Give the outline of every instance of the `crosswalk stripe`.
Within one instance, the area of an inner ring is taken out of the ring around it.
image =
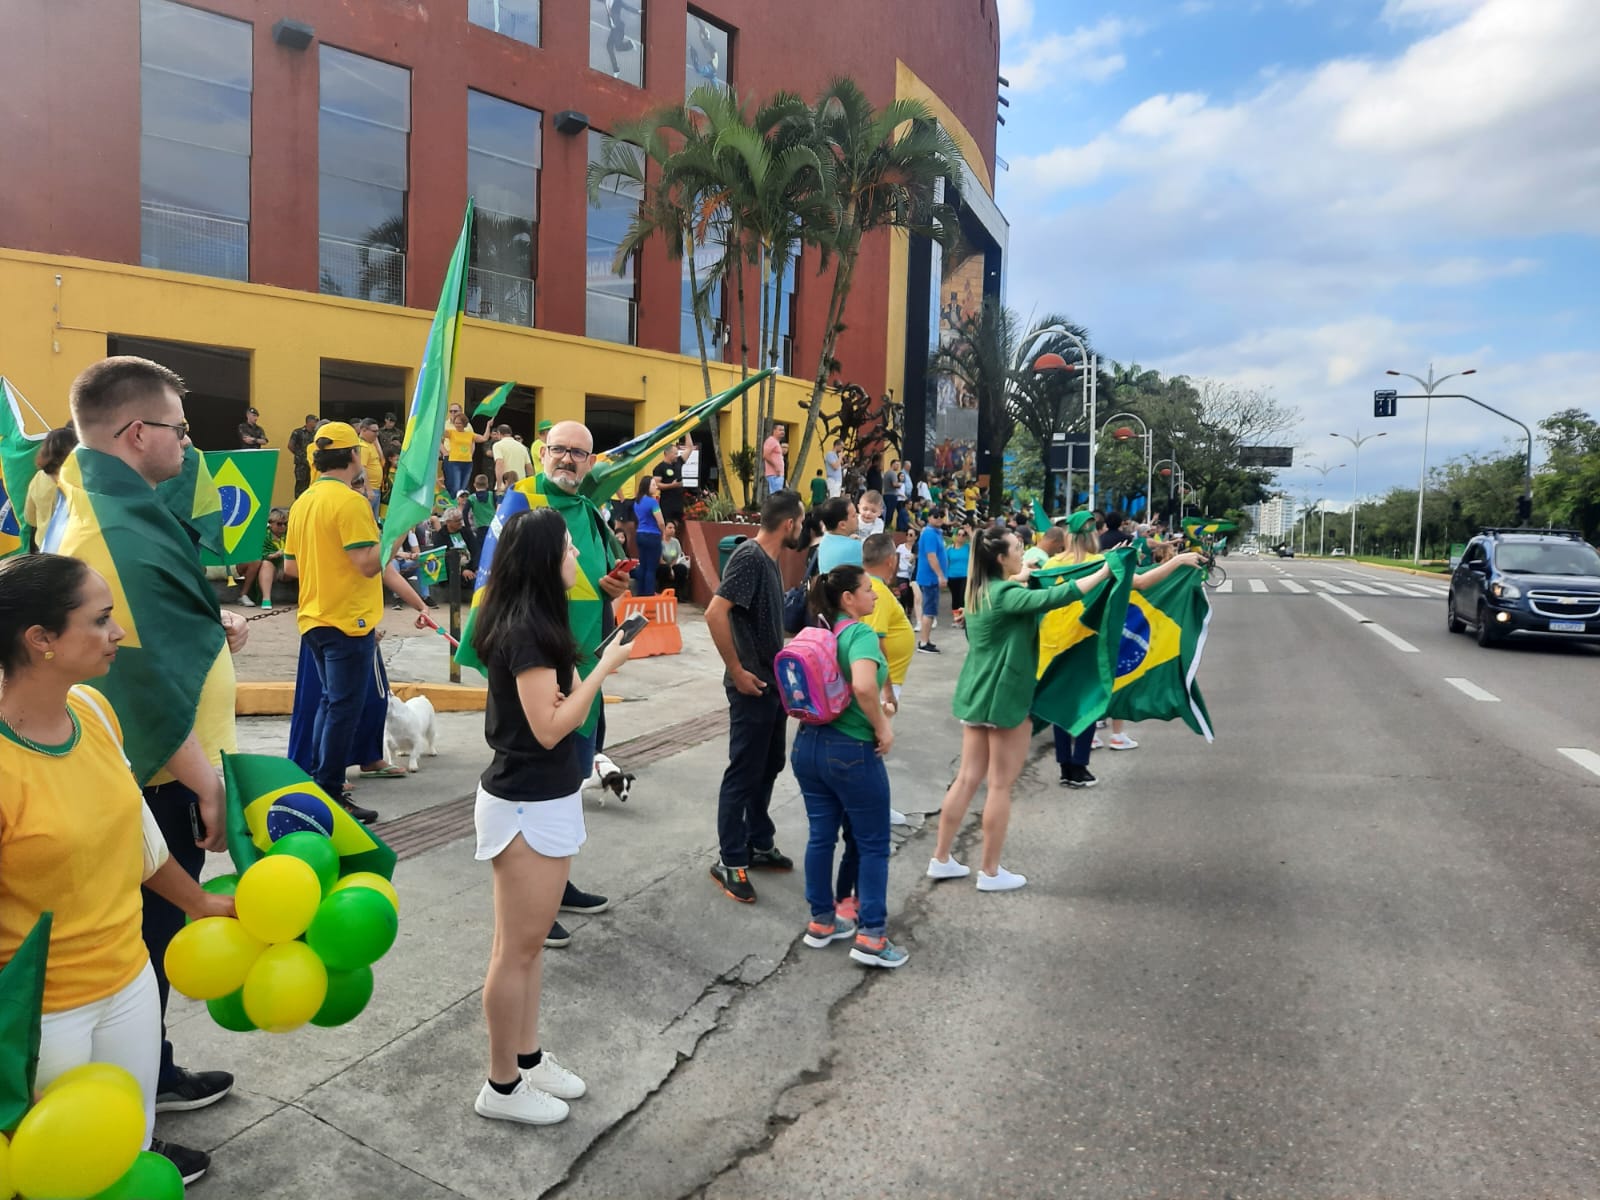
[[[1252,593],[1264,593],[1269,591],[1265,580],[1253,578],[1249,580],[1250,588]]]
[[[1595,774],[1600,776],[1600,755],[1591,750],[1584,748],[1558,748],[1558,752],[1580,766]]]
[[[1388,582],[1382,582],[1379,586],[1389,590],[1395,594],[1407,596],[1432,595],[1432,593],[1419,591],[1407,586]]]
[[[1334,594],[1345,595],[1349,594],[1348,590],[1344,587],[1340,585],[1324,579],[1314,579],[1312,582],[1325,591]]]
[[[1379,589],[1365,584],[1352,581],[1345,581],[1345,585],[1363,594],[1372,595],[1381,595],[1385,594]]]
[[[1307,594],[1309,590],[1304,586],[1292,580],[1284,579],[1282,582],[1285,589],[1294,594]]]
[[[1234,584],[1234,580],[1225,580],[1213,590],[1218,593],[1228,594],[1233,592]]]

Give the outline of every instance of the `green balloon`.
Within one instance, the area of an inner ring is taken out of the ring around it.
[[[182,1177],[176,1166],[162,1155],[149,1151],[139,1153],[132,1165],[124,1175],[109,1188],[95,1195],[91,1200],[182,1200],[184,1193]]]
[[[267,854],[272,855],[283,854],[298,858],[310,865],[317,874],[322,893],[325,897],[338,878],[340,863],[339,855],[331,840],[321,833],[305,830],[288,834],[274,842]]]
[[[206,892],[219,895],[235,895],[240,877],[236,872],[216,877],[203,883],[201,887]]]
[[[334,892],[322,901],[306,933],[306,941],[330,971],[351,971],[375,963],[392,946],[397,933],[398,917],[389,899],[372,888],[350,887]]]
[[[347,1023],[362,1012],[371,998],[375,986],[371,967],[361,967],[350,971],[329,971],[327,997],[319,1011],[311,1018],[311,1024],[323,1027],[334,1027]]]
[[[258,1028],[244,1011],[241,988],[225,996],[206,1001],[207,1008],[214,1021],[220,1026],[230,1031],[244,1033],[253,1031]]]

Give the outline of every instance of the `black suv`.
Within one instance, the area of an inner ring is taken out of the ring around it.
[[[1480,645],[1489,646],[1509,637],[1600,641],[1600,555],[1573,530],[1486,529],[1471,541],[1452,576],[1447,603],[1447,626],[1455,634],[1473,625]]]

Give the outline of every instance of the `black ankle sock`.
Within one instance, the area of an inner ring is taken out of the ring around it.
[[[532,1069],[538,1066],[542,1060],[542,1050],[537,1049],[530,1053],[519,1053],[518,1058],[518,1068],[525,1070]]]
[[[503,1095],[511,1095],[515,1090],[521,1080],[515,1080],[508,1083],[501,1083],[496,1081],[491,1078],[488,1081],[490,1087],[497,1093]]]

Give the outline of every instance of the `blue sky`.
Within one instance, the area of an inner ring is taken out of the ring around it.
[[[1006,300],[1025,315],[1059,309],[1089,328],[1103,357],[1263,389],[1301,411],[1297,456],[1324,465],[1350,462],[1349,447],[1328,434],[1386,432],[1361,451],[1361,493],[1415,483],[1422,450],[1423,402],[1402,402],[1398,419],[1374,421],[1371,390],[1389,385],[1386,367],[1418,373],[1478,369],[1461,389],[1532,424],[1558,408],[1600,406],[1600,0],[1000,0],[1009,122],[999,133],[998,199],[1012,226]],[[1459,400],[1434,405],[1428,460],[1509,449],[1515,428]],[[1290,491],[1314,493],[1317,474],[1298,468],[1279,477]],[[1346,496],[1352,483],[1348,467],[1327,477],[1330,495]]]

